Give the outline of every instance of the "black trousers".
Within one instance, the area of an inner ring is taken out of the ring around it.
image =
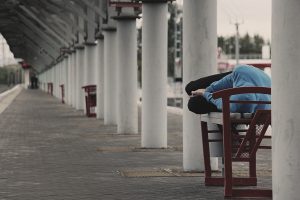
[[[187,107],[188,105],[189,110],[197,114],[203,114],[211,112],[220,112],[214,104],[212,104],[206,100],[203,96],[196,96],[190,98]],[[197,79],[199,80],[192,81],[186,85],[185,89],[187,94],[191,96],[191,92],[196,90],[199,89],[203,89],[207,88],[210,84],[221,79],[232,72],[228,72],[226,73],[217,74]]]

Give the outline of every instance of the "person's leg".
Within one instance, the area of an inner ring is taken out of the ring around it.
[[[201,78],[197,80],[193,81],[192,81],[186,85],[185,89],[187,94],[190,95],[191,95],[191,92],[196,90],[199,89],[204,89],[210,85],[212,83],[221,79],[232,72],[229,72],[225,73],[217,74]]]
[[[32,90],[34,86],[34,82],[33,79],[31,79],[30,83],[30,87]]]
[[[202,96],[195,96],[190,98],[188,104],[188,109],[192,112],[198,114],[205,114],[211,112],[220,112],[215,105],[214,105],[210,103]]]

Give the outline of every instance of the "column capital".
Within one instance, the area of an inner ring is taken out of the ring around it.
[[[100,32],[96,34],[96,40],[103,40],[104,38],[103,34],[101,33],[103,32]]]
[[[70,47],[69,55],[70,54],[77,52],[76,51],[75,46],[74,46]]]
[[[84,44],[75,44],[74,47],[77,51],[78,48],[80,50],[84,49]]]
[[[139,0],[139,2],[144,3],[163,3],[172,2],[175,0]]]
[[[117,21],[126,20],[135,20],[141,18],[140,16],[136,15],[119,15],[121,16],[116,16],[110,17],[113,19]]]
[[[103,27],[102,30],[108,32],[115,32],[117,30],[116,27],[112,26],[105,26],[107,27]]]
[[[97,44],[94,42],[85,42],[84,45],[87,46],[95,46]]]

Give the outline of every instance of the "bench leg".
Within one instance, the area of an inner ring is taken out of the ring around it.
[[[257,176],[256,171],[256,154],[251,155],[251,152],[249,152],[250,161],[249,162],[249,173],[250,177],[255,177]],[[256,141],[255,135],[257,134],[254,133],[251,138],[250,141],[250,148],[253,149],[255,145]]]
[[[231,133],[232,135],[230,124],[230,118],[229,115],[226,119],[226,117],[223,117],[223,140],[224,164],[224,196],[227,197],[231,197],[232,195],[233,180],[232,173],[232,138]],[[230,109],[228,108],[227,108],[228,110]]]
[[[86,106],[86,116],[90,117],[88,116],[90,115],[89,108],[89,101],[87,96],[85,96]]]
[[[208,134],[208,129],[207,122],[201,122],[202,139],[203,147],[204,164],[205,168],[205,179],[210,178],[211,176],[211,172],[210,155],[209,147]]]

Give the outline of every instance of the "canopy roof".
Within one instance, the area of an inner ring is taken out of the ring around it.
[[[113,10],[108,8],[109,2],[106,0],[0,0],[0,32],[5,38],[11,50],[16,58],[22,58],[35,67],[39,72],[57,62],[65,51],[63,50],[72,50],[77,46],[89,41],[94,42],[96,36],[101,34],[101,30],[104,23],[109,23],[110,19],[109,15],[113,14]]]

